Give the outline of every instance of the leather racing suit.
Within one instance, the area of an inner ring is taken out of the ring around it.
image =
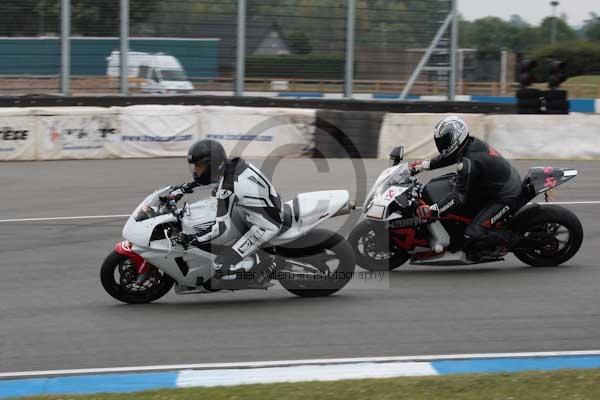
[[[200,247],[216,245],[224,246],[215,260],[215,276],[218,278],[235,273],[229,269],[244,258],[253,254],[263,245],[275,237],[280,231],[283,221],[283,203],[272,184],[253,164],[239,158],[235,158],[226,162],[225,171],[217,187],[212,191],[217,200],[217,213],[215,223],[211,226],[203,229],[195,234],[195,239],[188,244]]]
[[[448,158],[444,158],[440,155],[430,160],[429,165],[430,170],[441,168],[454,164],[458,164],[458,173],[453,188],[444,199],[439,201],[436,205],[440,215],[450,212],[454,209],[467,204],[480,210],[465,230],[465,249],[468,253],[488,249],[493,239],[493,225],[515,207],[517,198],[521,192],[521,179],[517,170],[493,148],[478,138],[470,137],[465,144],[463,150]]]

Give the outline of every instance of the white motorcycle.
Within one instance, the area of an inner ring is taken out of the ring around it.
[[[149,303],[162,297],[174,286],[177,294],[208,293],[219,291],[210,287],[214,272],[213,263],[216,254],[225,246],[232,246],[236,239],[232,238],[220,243],[210,243],[200,248],[181,244],[178,239],[183,227],[205,228],[215,224],[217,201],[213,196],[179,208],[176,202],[169,195],[175,188],[170,186],[156,191],[143,200],[129,218],[123,230],[124,241],[118,243],[102,264],[100,276],[103,287],[114,298],[126,303]],[[284,224],[278,235],[255,254],[244,259],[231,269],[243,271],[260,271],[267,274],[267,281],[278,280],[282,287],[296,295],[306,297],[327,296],[336,292],[345,286],[351,278],[355,268],[355,258],[353,250],[344,237],[332,231],[315,228],[327,219],[350,213],[349,193],[343,190],[300,193],[296,198],[284,204]],[[245,280],[236,279],[236,290],[254,288],[250,285],[244,286]]]

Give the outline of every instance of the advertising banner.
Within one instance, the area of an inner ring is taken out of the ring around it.
[[[311,143],[314,136],[316,110],[296,109],[222,107],[221,107],[199,107],[200,137],[208,138],[217,140],[223,144],[229,157],[257,158],[294,156],[302,154]]]
[[[0,161],[17,160],[35,160],[36,156],[35,141],[36,137],[34,129],[35,127],[34,120],[29,109],[13,108],[0,108]]]
[[[114,150],[114,144],[119,142],[119,130],[116,110],[98,107],[56,107],[54,108],[43,108],[33,109],[37,125],[38,138],[37,145],[37,151],[38,159],[43,160],[70,159],[96,159],[113,158],[117,156]]]
[[[185,156],[189,147],[198,136],[198,121],[197,108],[193,106],[149,105],[125,107],[120,109],[119,117],[122,133],[119,153],[120,157],[127,158],[166,157]]]

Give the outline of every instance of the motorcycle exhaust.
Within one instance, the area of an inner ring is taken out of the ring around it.
[[[341,208],[336,213],[332,215],[332,217],[343,216],[341,215],[346,215],[350,214],[352,210],[356,209],[356,206],[354,202],[347,202],[346,205]]]

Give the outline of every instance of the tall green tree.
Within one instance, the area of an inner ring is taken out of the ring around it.
[[[310,54],[312,51],[312,47],[309,40],[307,36],[304,32],[293,32],[287,36],[287,40],[292,54],[296,54],[301,55]]]
[[[519,28],[514,27],[508,22],[496,17],[485,17],[472,22],[466,21],[461,21],[459,28],[460,47],[473,48],[482,51],[497,51],[506,48],[512,48],[515,40],[516,32]]]
[[[0,36],[34,36],[48,32],[56,32],[58,27],[58,21],[56,17],[55,9],[58,4],[58,0],[41,2],[40,0],[2,0],[2,14],[0,17]],[[44,29],[43,33],[40,29]]]
[[[60,29],[60,0],[2,0],[2,11],[0,29],[0,36],[37,36],[49,33],[58,33]],[[119,31],[119,0],[108,0],[104,1],[92,0],[71,0],[72,24],[72,31],[74,35],[95,36],[116,36]],[[131,18],[130,22],[132,27],[147,20],[161,0],[130,0]]]
[[[538,27],[534,27],[528,24],[518,15],[513,15],[508,22],[496,17],[487,17],[471,21],[460,20],[460,43],[461,47],[474,48],[481,51],[497,51],[505,49],[517,52],[524,52],[550,43],[553,23],[553,17],[546,17]],[[570,41],[576,39],[578,33],[562,18],[556,18],[556,42]]]
[[[584,21],[584,24],[582,29],[584,37],[588,40],[595,41],[600,41],[600,16],[595,13],[590,13],[590,18]]]
[[[571,41],[577,39],[577,34],[575,30],[562,18],[556,18],[556,42]],[[552,31],[554,22],[553,21],[554,17],[545,17],[538,29],[537,41],[539,45],[547,44],[551,43]]]

